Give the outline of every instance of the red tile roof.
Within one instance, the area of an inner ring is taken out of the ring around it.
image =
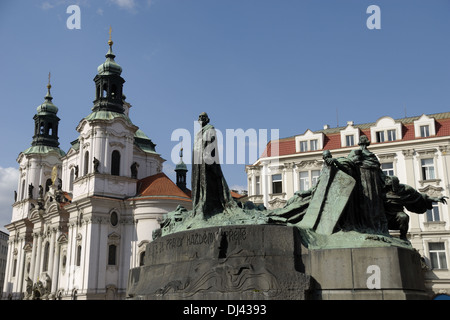
[[[137,186],[138,186],[137,195],[132,199],[140,198],[165,199],[169,199],[185,201],[191,201],[190,197],[184,192],[171,180],[163,173],[159,173],[142,179],[138,181]]]
[[[291,137],[285,138],[269,142],[261,156],[261,158],[276,156],[275,151],[278,146],[279,153],[278,156],[281,156],[295,154],[301,152],[296,152],[295,140],[295,136]],[[323,150],[330,150],[342,148],[341,143],[340,131],[346,128],[344,126],[339,128],[326,129],[315,131],[318,132],[324,132],[324,137]],[[450,113],[446,112],[427,116],[435,118],[436,135],[429,138],[435,137],[450,136]],[[402,123],[402,141],[418,139],[425,139],[423,138],[415,138],[414,121],[421,117],[411,117],[395,120]],[[366,123],[368,124],[357,125],[353,126],[360,129],[360,134],[365,135],[372,141],[370,130],[370,127],[375,125],[375,123]]]

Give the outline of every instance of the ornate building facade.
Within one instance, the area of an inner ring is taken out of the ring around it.
[[[357,148],[360,135],[366,135],[371,141],[370,150],[377,155],[383,171],[388,175],[396,175],[401,183],[409,185],[421,192],[434,197],[450,195],[450,112],[404,118],[396,120],[388,116],[382,117],[373,123],[357,124],[349,121],[345,127],[331,128],[327,125],[321,130],[315,131],[307,130],[302,134],[274,141],[270,141],[261,157],[254,163],[246,167],[248,179],[248,199],[257,204],[263,204],[268,208],[282,207],[296,191],[307,190],[317,182],[323,164],[322,155],[323,150],[331,150],[333,157],[347,156],[351,150]],[[413,247],[418,250],[423,257],[426,265],[425,269],[426,285],[433,294],[450,294],[450,272],[448,268],[450,264],[450,205],[435,203],[432,209],[423,214],[408,213],[410,217],[408,237]],[[394,235],[398,231],[392,231]]]
[[[94,79],[96,94],[91,113],[81,120],[76,128],[79,136],[72,144],[67,153],[59,148],[58,128],[59,124],[58,109],[52,101],[50,80],[45,100],[37,109],[32,146],[20,153],[17,159],[20,173],[11,222],[6,227],[9,232],[8,253],[2,299],[122,299],[125,295],[129,269],[143,264],[146,244],[152,240],[152,231],[159,227],[158,220],[163,214],[173,210],[180,204],[190,210],[191,204],[190,194],[186,192],[185,183],[178,186],[161,171],[164,160],[155,150],[155,144],[130,120],[129,113],[131,105],[125,101],[121,66],[115,62],[111,38],[105,62],[99,66]],[[177,171],[177,180],[184,182],[187,169],[183,167]]]

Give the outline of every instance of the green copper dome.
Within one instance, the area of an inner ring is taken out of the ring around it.
[[[114,61],[115,56],[112,51],[112,41],[109,42],[110,46],[110,47],[106,55],[106,61],[97,68],[98,74],[101,75],[108,75],[115,74],[120,75],[122,71],[122,67]]]
[[[57,114],[58,110],[58,109],[52,102],[53,97],[51,96],[50,91],[51,86],[49,83],[48,87],[47,85],[48,91],[45,97],[45,101],[40,105],[37,108],[37,114],[40,115],[44,115],[49,113],[56,114]]]

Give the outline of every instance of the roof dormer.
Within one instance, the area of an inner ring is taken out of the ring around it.
[[[354,125],[353,121],[348,121],[347,123],[347,127],[344,129],[340,131],[341,141],[341,147],[349,147],[357,145],[360,135],[360,130],[359,128],[355,128]]]
[[[415,137],[418,138],[422,138],[436,135],[435,120],[435,119],[424,114],[420,117],[420,118],[414,121],[414,125]]]
[[[392,118],[388,116],[385,116],[378,119],[373,127],[370,128],[372,142],[377,143],[401,140],[402,134],[402,126],[400,122],[397,122]]]
[[[301,152],[314,151],[323,149],[323,145],[324,135],[323,133],[314,133],[310,130],[309,129],[302,135],[295,136],[296,152]]]

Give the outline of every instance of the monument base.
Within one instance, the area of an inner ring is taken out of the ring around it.
[[[174,233],[157,239],[147,245],[144,266],[130,270],[127,291],[127,299],[153,300],[186,300],[190,299],[215,300],[289,300],[332,299],[427,299],[421,268],[420,255],[411,249],[394,247],[347,248],[310,250],[302,244],[301,234],[299,228],[276,225],[233,225],[235,226],[212,227]]]

